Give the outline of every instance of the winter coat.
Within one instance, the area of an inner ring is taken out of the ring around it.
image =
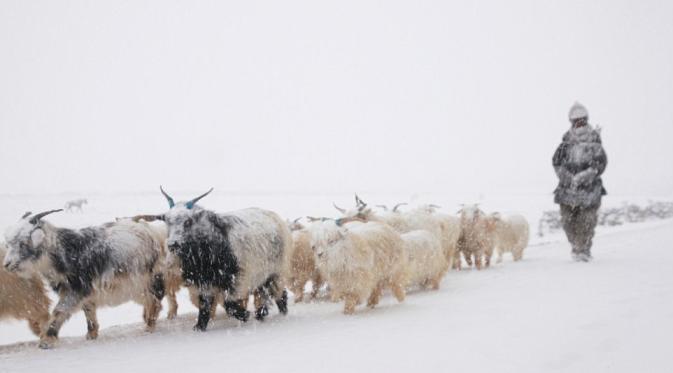
[[[600,206],[602,196],[607,194],[602,183],[601,176],[607,165],[607,157],[603,148],[599,132],[588,125],[571,129],[564,134],[562,142],[558,147],[553,157],[553,165],[560,182],[555,191],[555,203],[575,207],[588,208]]]

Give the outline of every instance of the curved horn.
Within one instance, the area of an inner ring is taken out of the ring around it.
[[[135,222],[139,222],[141,220],[145,220],[146,222],[150,222],[158,220],[162,220],[163,222],[164,218],[163,215],[138,215],[131,217],[131,220]]]
[[[377,205],[375,206],[381,208],[385,211],[388,211],[388,207],[385,205]]]
[[[348,218],[344,218],[336,219],[335,222],[337,226],[342,226],[347,223],[356,221],[359,222],[366,223],[366,221],[365,220],[358,217],[346,217]]]
[[[163,189],[161,185],[160,186],[160,190],[163,195],[164,195],[168,202],[169,206],[169,208],[173,208],[175,205],[175,203],[172,197],[169,196]]]
[[[395,205],[392,210],[394,212],[398,212],[399,207],[406,205],[408,205],[408,203],[399,203]]]
[[[192,209],[196,203],[197,202],[201,199],[203,198],[213,191],[214,188],[211,187],[207,192],[191,200],[186,203],[186,207],[189,209]]]
[[[441,206],[434,204],[430,204],[429,207],[437,209],[441,208]]]
[[[30,213],[32,212],[28,211],[26,212],[25,212],[23,216],[22,215],[21,219],[24,219],[32,214]]]
[[[346,210],[337,206],[333,201],[333,206],[340,212],[343,214],[344,213],[346,213]]]
[[[294,223],[298,223],[302,218],[303,217],[299,217],[297,218],[292,222]]]
[[[361,199],[359,197],[356,193],[355,196],[356,205],[360,206],[361,205],[366,206],[366,203]]]
[[[37,223],[43,217],[53,213],[63,211],[63,209],[58,209],[54,210],[51,210],[39,213],[35,215],[31,218],[30,223],[33,224]]]
[[[333,220],[330,218],[322,217],[318,218],[310,216],[308,216],[306,217],[309,222],[314,222],[318,221],[325,222],[323,221]]]

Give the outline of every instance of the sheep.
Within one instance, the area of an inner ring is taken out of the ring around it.
[[[177,203],[160,187],[162,193],[168,202],[169,211],[154,218],[167,222],[168,232],[167,246],[172,254],[179,258],[183,279],[190,288],[198,294],[199,314],[194,330],[205,331],[211,316],[211,308],[218,293],[225,293],[224,307],[228,314],[244,322],[248,320],[250,314],[245,307],[249,294],[257,290],[258,294],[255,317],[261,321],[267,315],[269,299],[273,297],[281,314],[287,314],[287,293],[283,285],[283,278],[288,266],[287,253],[292,245],[292,237],[286,222],[273,212],[256,208],[250,208],[223,214],[218,214],[200,207],[196,203],[211,192],[212,188],[207,192],[189,201]]]
[[[503,253],[507,252],[511,252],[514,261],[520,261],[523,257],[523,250],[527,247],[529,239],[529,225],[525,217],[518,215],[511,215],[503,218],[498,214],[493,214],[492,217],[495,221],[495,243],[497,251],[497,263],[502,262]]]
[[[303,228],[292,232],[293,247],[289,256],[289,270],[286,276],[285,282],[289,287],[295,296],[295,303],[303,301],[305,285],[310,281],[312,282],[312,288],[311,299],[315,298],[324,282],[323,277],[317,267],[316,258],[315,254],[311,247],[311,237],[310,232],[305,228]]]
[[[309,229],[311,233],[311,245],[314,249],[318,258],[318,266],[329,284],[332,300],[344,300],[344,314],[353,314],[356,306],[366,299],[368,307],[372,308],[377,305],[384,289],[390,288],[398,302],[403,302],[406,295],[405,289],[408,279],[407,257],[404,244],[399,234],[387,225],[375,222],[346,224],[358,218],[347,218],[334,221],[315,222]]]
[[[5,268],[11,272],[26,273],[36,271],[44,277],[59,296],[59,300],[51,314],[46,331],[41,335],[39,347],[44,349],[54,347],[60,328],[76,309],[80,308],[84,311],[87,322],[87,339],[97,339],[99,327],[95,309],[100,306],[114,306],[133,300],[144,306],[143,315],[147,331],[154,331],[165,290],[162,269],[161,245],[147,227],[130,221],[123,221],[75,230],[56,227],[41,218],[62,209],[34,214],[26,213],[16,225],[8,229],[5,235],[8,250],[3,262]]]
[[[75,210],[76,209],[80,212],[84,211],[83,210],[83,205],[88,204],[88,200],[83,198],[79,199],[78,199],[67,201],[64,206],[65,211],[71,212]]]
[[[449,265],[441,247],[441,242],[434,235],[427,231],[423,230],[417,230],[401,234],[401,238],[404,243],[408,258],[409,286],[419,286],[423,288],[431,288],[435,290],[439,289],[440,281],[449,268]]]
[[[0,319],[10,318],[23,320],[27,320],[30,330],[38,337],[42,334],[49,319],[49,314],[50,300],[47,295],[44,285],[41,279],[35,275],[25,278],[0,268]],[[4,243],[0,243],[0,261],[4,261],[6,248]]]
[[[479,209],[477,205],[469,205],[463,207],[460,211],[460,224],[461,230],[459,238],[457,242],[457,250],[462,253],[468,265],[471,266],[474,259],[475,266],[478,270],[482,269],[482,264],[489,268],[490,261],[493,251],[494,242],[493,235],[495,224],[494,220],[486,216],[483,211]],[[460,270],[460,260],[456,265]]]

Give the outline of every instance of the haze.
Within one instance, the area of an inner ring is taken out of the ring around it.
[[[670,144],[673,132],[673,1],[329,1],[14,1],[0,2],[0,193],[55,193],[69,191],[155,191],[160,183],[170,189],[271,192],[432,191],[493,191],[550,193],[557,184],[550,158],[568,125],[567,110],[576,99],[588,107],[592,124],[600,124],[610,163],[603,181],[612,194],[669,195],[673,187]]]

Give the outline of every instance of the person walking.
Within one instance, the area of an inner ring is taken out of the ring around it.
[[[571,255],[574,260],[588,263],[592,258],[591,249],[594,232],[598,219],[598,210],[601,204],[602,196],[607,194],[602,182],[601,176],[607,167],[607,156],[603,148],[600,131],[592,127],[588,121],[589,117],[587,109],[577,101],[570,109],[569,116],[571,127],[564,135],[561,143],[554,153],[552,163],[559,180],[555,193],[555,203],[560,205],[562,225],[572,249]]]

